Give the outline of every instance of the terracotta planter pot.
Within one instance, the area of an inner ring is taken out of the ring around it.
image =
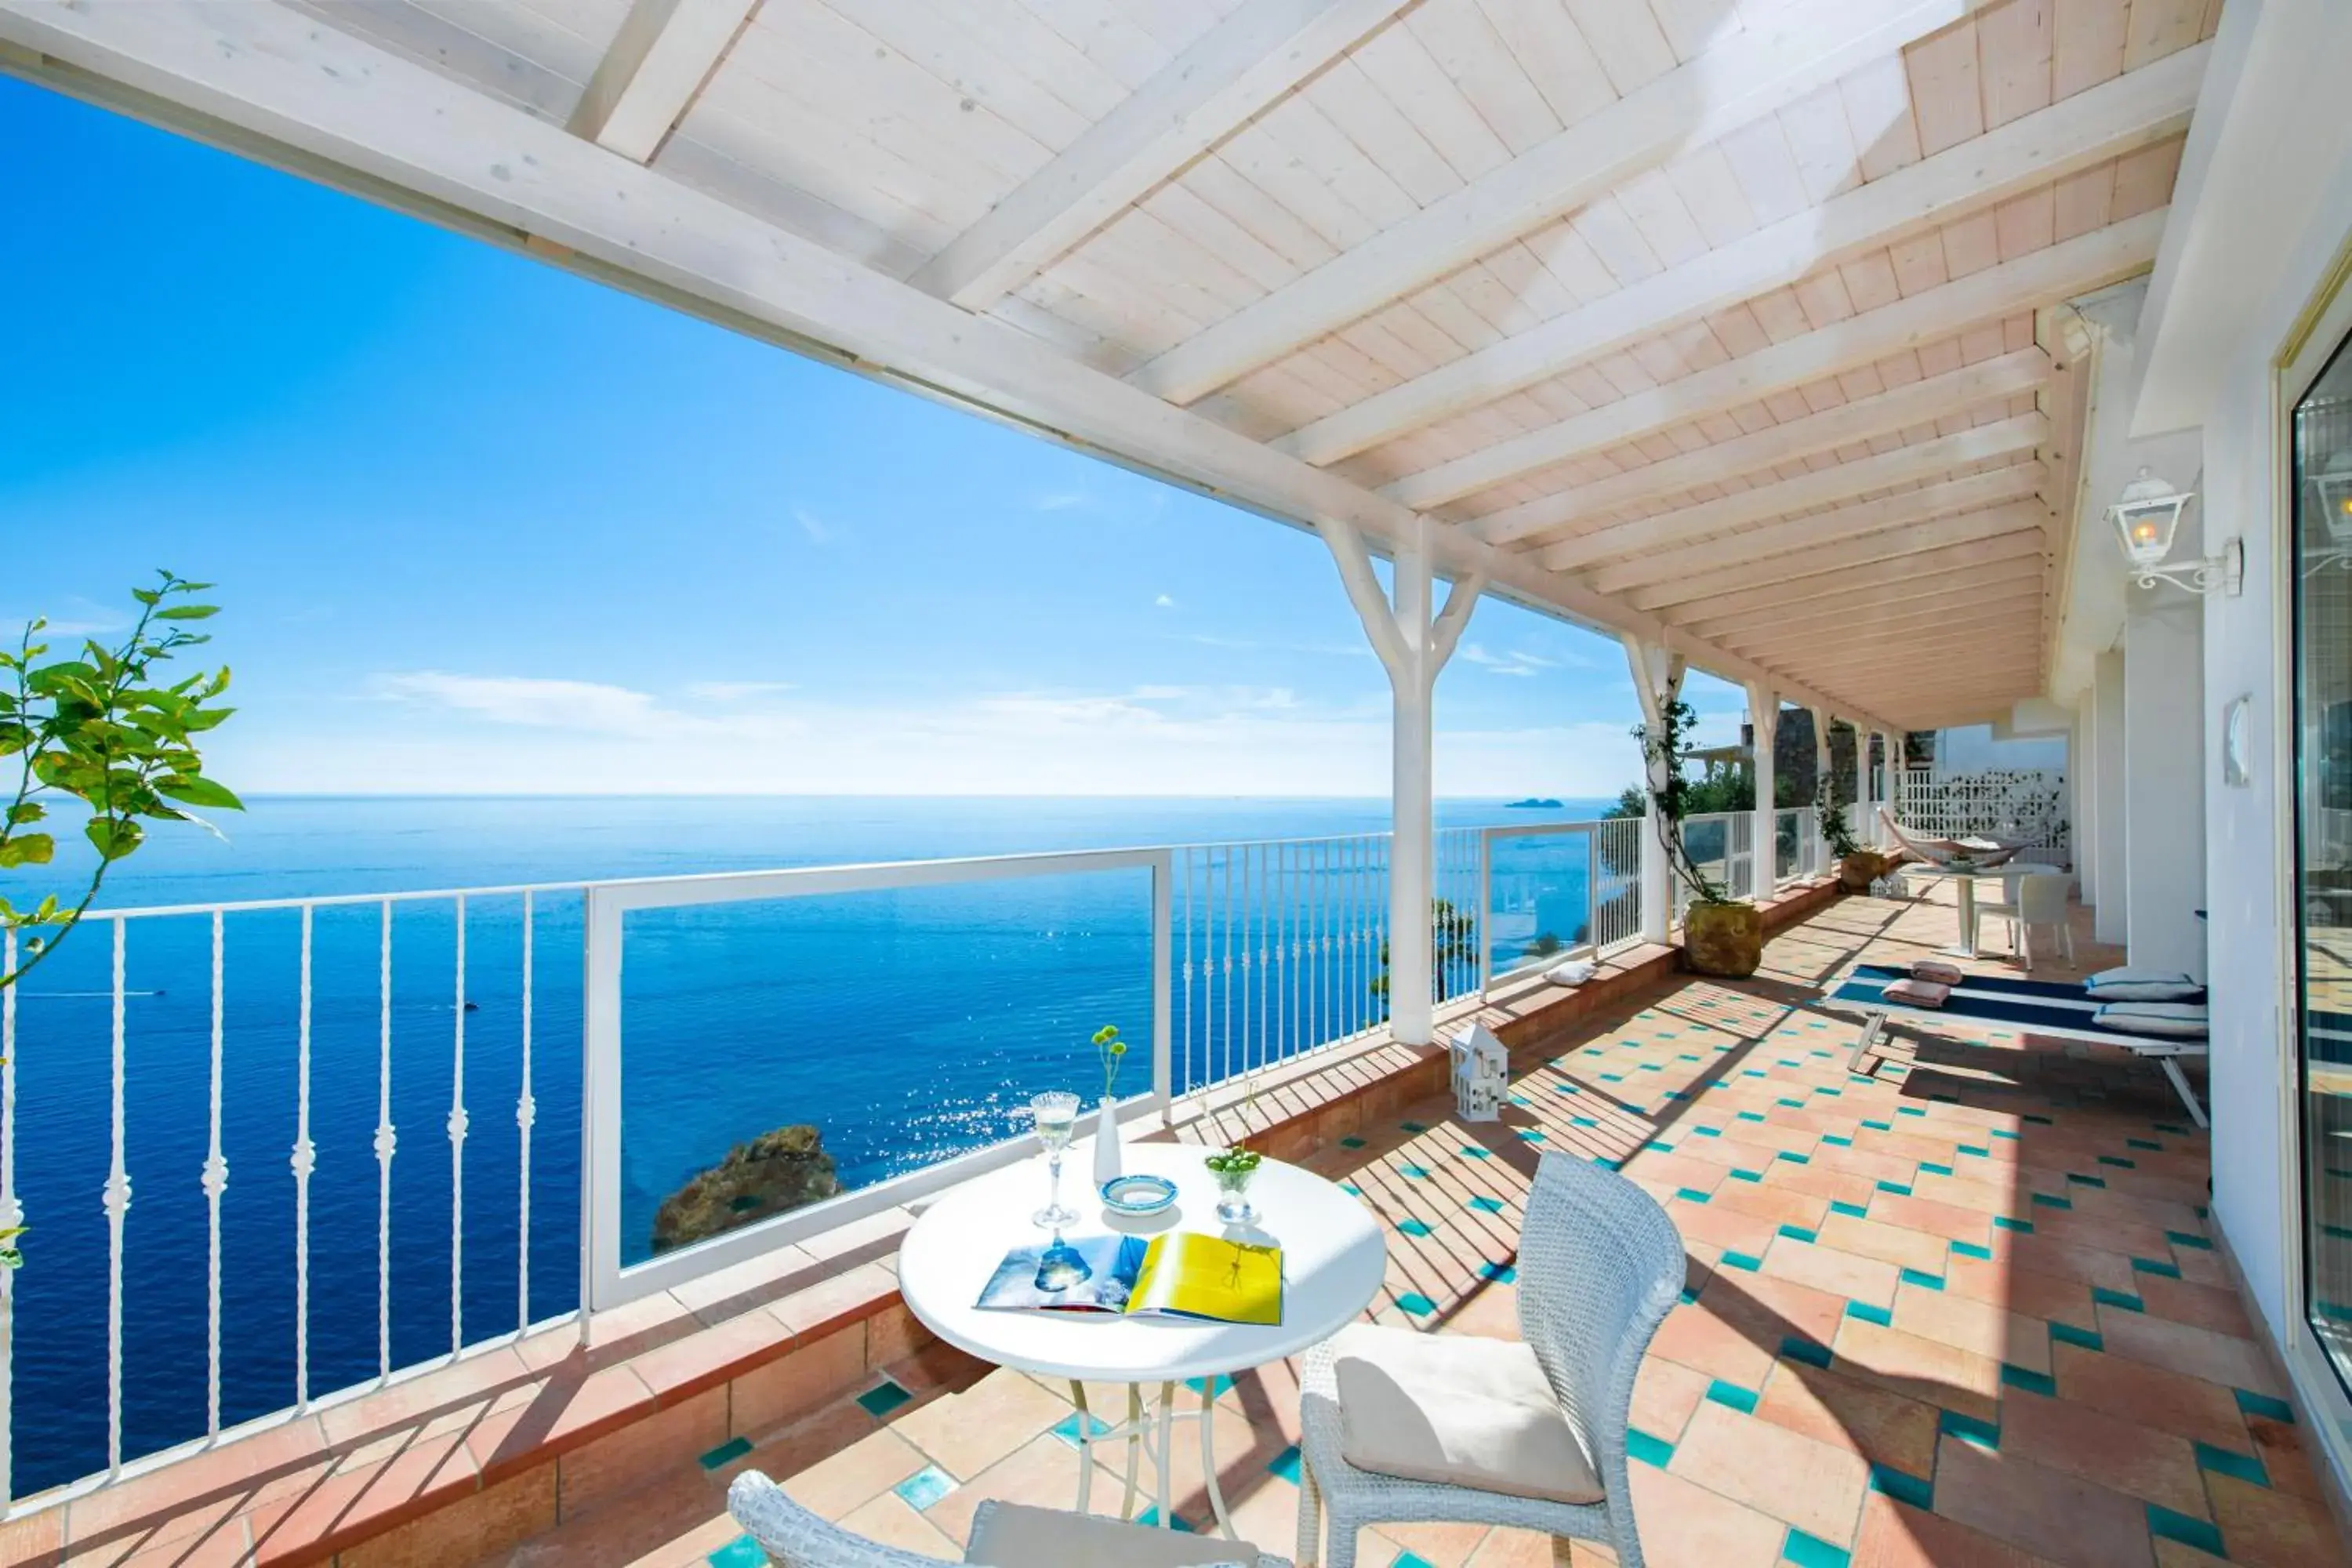
[[[1840,863],[1840,879],[1844,889],[1853,892],[1867,892],[1873,881],[1885,875],[1888,864],[1885,857],[1874,850],[1858,850],[1844,858]]]
[[[1693,903],[1685,915],[1684,951],[1686,966],[1697,973],[1721,977],[1744,977],[1754,973],[1760,963],[1764,934],[1760,912],[1753,904],[1737,902],[1721,904]]]

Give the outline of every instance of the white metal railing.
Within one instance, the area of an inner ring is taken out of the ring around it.
[[[1915,768],[1903,776],[1898,816],[1906,830],[1937,837],[1987,837],[2025,845],[2021,858],[2063,864],[2071,863],[2071,836],[2064,776],[2058,773],[2038,770],[1989,770],[1961,773]]]
[[[1079,1048],[1112,994],[1150,1013],[1150,1089],[1122,1101],[1123,1118],[1163,1111],[1175,1098],[1376,1029],[1385,1019],[1389,836],[1356,837],[180,906],[100,912],[26,987],[0,990],[0,1223],[32,1225],[28,1268],[0,1272],[0,1501],[59,1486],[87,1489],[248,1429],[299,1415],[681,1280],[1019,1155],[1027,1145],[993,1124],[838,1196],[654,1257],[623,1244],[625,1061],[658,1065],[698,1043],[658,1029],[662,950],[625,963],[625,936],[651,942],[672,925],[701,938],[716,924],[798,908],[821,896],[969,899],[1058,876],[1100,889],[1074,942],[1134,963],[1096,984],[1082,1023],[1054,1014]],[[1572,908],[1563,951],[1603,951],[1639,935],[1639,820],[1440,831],[1433,866],[1433,969],[1439,1002],[1476,994],[1497,969],[1496,923]],[[867,1052],[911,1048],[866,1018],[887,984],[833,997],[828,1021]],[[775,982],[773,953],[714,973],[748,984]],[[710,1004],[736,1020],[763,1005],[730,994]],[[804,1042],[812,1061],[842,1055],[822,1034]]]
[[[1817,826],[1811,807],[1780,809],[1775,813],[1774,856],[1774,884],[1776,888],[1810,873],[1814,864]]]

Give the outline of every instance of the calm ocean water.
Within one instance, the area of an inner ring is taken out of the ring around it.
[[[525,1312],[522,1290],[523,921],[517,896],[469,900],[460,1013],[457,921],[447,902],[400,907],[394,917],[391,1007],[383,1005],[381,905],[320,910],[311,931],[309,1095],[300,1095],[300,917],[292,911],[236,913],[223,922],[220,1142],[229,1172],[220,1214],[223,1424],[283,1406],[297,1394],[296,1204],[290,1154],[305,1115],[317,1159],[309,1194],[307,1355],[314,1394],[373,1375],[384,1331],[394,1367],[450,1348],[453,1279],[463,1286],[456,1332],[469,1341],[513,1328]],[[739,1141],[786,1122],[815,1122],[848,1184],[866,1184],[1008,1135],[1031,1093],[1100,1083],[1087,1036],[1112,1021],[1140,1048],[1150,1041],[1149,875],[1127,870],[631,915],[625,932],[624,1257],[643,1258],[659,1200]],[[1370,800],[723,798],[259,799],[222,842],[166,834],[118,872],[104,904],[117,908],[553,882],[857,862],[1383,832],[1387,803]],[[100,1199],[112,1149],[110,935],[94,923],[20,989],[15,1176],[32,1229],[16,1283],[15,1489],[23,1495],[105,1463],[109,1230]],[[208,1417],[209,1212],[200,1178],[211,1142],[212,923],[199,916],[131,923],[124,955],[124,1160],[134,1196],[124,1225],[123,1452],[129,1457],[203,1433]],[[578,1296],[581,898],[556,891],[532,903],[530,1318],[567,1310]],[[1276,1039],[1300,1046],[1377,1005],[1353,979],[1274,995]],[[1581,863],[1544,863],[1517,920],[1524,934],[1584,898]],[[1590,818],[1606,803],[1572,800],[1557,811],[1448,800],[1442,827]],[[398,1137],[387,1204],[373,1142],[383,1101]],[[379,1219],[388,1219],[390,1296],[379,1319]],[[461,1100],[467,1115],[460,1182],[447,1129]],[[1138,1048],[1121,1092],[1149,1089],[1148,1049]],[[1179,1065],[1178,1084],[1226,1065],[1209,1059]]]

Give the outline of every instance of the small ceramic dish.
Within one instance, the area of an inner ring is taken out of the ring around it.
[[[1119,1176],[1101,1184],[1100,1194],[1104,1205],[1113,1213],[1127,1215],[1148,1215],[1163,1212],[1174,1204],[1177,1190],[1173,1183],[1157,1174],[1136,1173]]]

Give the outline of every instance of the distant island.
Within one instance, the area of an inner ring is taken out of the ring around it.
[[[1507,809],[1563,809],[1563,802],[1558,798],[1529,797],[1507,803]]]

